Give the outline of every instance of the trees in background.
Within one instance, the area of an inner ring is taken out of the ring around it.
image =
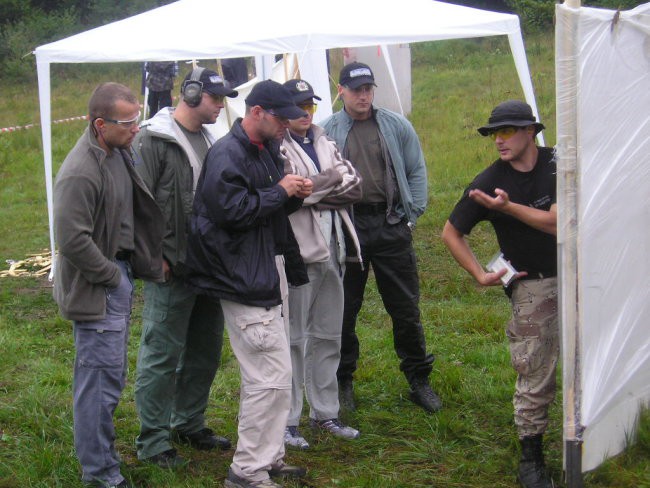
[[[550,29],[553,25],[556,0],[443,0],[451,3],[458,4],[482,9],[515,13],[519,16],[524,27],[530,29]],[[586,6],[625,10],[631,9],[645,2],[636,0],[582,0],[581,5]]]
[[[31,53],[36,47],[77,33],[149,10],[172,2],[174,0],[58,0],[54,3],[50,0],[0,0],[0,78],[12,80],[23,79],[35,79],[35,59]],[[134,33],[134,42],[137,42],[137,33]]]

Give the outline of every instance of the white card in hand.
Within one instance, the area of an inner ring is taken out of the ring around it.
[[[505,260],[502,253],[498,252],[491,260],[486,267],[489,271],[494,272],[498,272],[505,268],[508,271],[500,278],[503,284],[506,288],[513,280],[518,272],[514,268],[509,262]]]

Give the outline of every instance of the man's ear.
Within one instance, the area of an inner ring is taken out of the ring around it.
[[[99,130],[104,128],[105,124],[106,124],[104,119],[99,117],[100,118],[96,118],[92,123],[96,130],[100,131]]]
[[[264,110],[261,106],[257,105],[254,105],[256,106],[251,107],[251,112],[254,116],[258,120],[262,118]]]

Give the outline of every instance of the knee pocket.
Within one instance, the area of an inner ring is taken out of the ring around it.
[[[237,326],[242,329],[242,338],[244,339],[245,347],[252,352],[263,352],[276,351],[283,348],[283,341],[286,341],[286,336],[282,322],[275,319],[276,311],[272,309],[267,311],[265,310],[246,316],[242,316],[237,319]]]
[[[539,335],[526,335],[518,334],[515,326],[511,323],[506,332],[509,341],[509,345],[511,356],[511,363],[514,369],[521,375],[530,375],[534,373],[544,366],[550,357],[556,355],[557,343],[557,339],[547,330],[541,330]]]
[[[80,339],[77,343],[77,362],[80,367],[96,369],[102,369],[123,368],[125,357],[125,350],[124,333],[121,331],[106,331],[100,332],[94,329],[82,329],[77,332]]]

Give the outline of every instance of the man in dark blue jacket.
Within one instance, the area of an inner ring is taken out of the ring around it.
[[[220,299],[231,345],[240,366],[241,392],[237,448],[225,484],[228,488],[279,487],[269,476],[303,476],[305,469],[284,464],[284,429],[289,414],[291,390],[291,363],[288,338],[288,308],[282,305],[289,291],[283,263],[291,257],[299,261],[287,266],[290,281],[297,284],[305,281],[306,273],[286,215],[301,206],[302,200],[310,194],[313,184],[309,179],[296,175],[284,175],[284,165],[279,153],[279,143],[290,120],[307,114],[296,106],[288,89],[273,81],[267,80],[257,84],[246,99],[246,117],[236,120],[228,134],[213,145],[206,158],[196,191],[188,245],[187,265],[190,269],[188,282],[200,292]]]

